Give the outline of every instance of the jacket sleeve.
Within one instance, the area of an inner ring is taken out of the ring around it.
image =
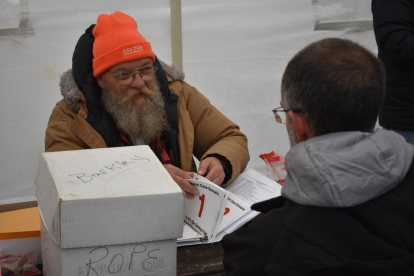
[[[72,114],[65,112],[65,108],[61,106],[63,103],[58,103],[53,110],[49,120],[48,125],[46,130],[45,141],[45,151],[49,152],[84,149],[88,148],[86,144],[81,141],[71,130],[72,123],[74,119],[74,114]]]
[[[239,126],[235,124],[214,107],[205,96],[200,93],[197,89],[182,81],[182,91],[186,106],[194,128],[194,147],[193,152],[194,156],[200,160],[209,155],[216,154],[224,157],[230,162],[232,173],[230,180],[225,184],[230,184],[245,168],[249,159],[249,155],[247,145],[247,137],[240,131]]]
[[[275,263],[273,259],[272,253],[275,247],[280,241],[285,225],[287,219],[296,205],[281,198],[269,200],[282,202],[281,207],[269,210],[266,214],[261,214],[261,217],[256,218],[248,225],[232,233],[225,236],[222,241],[222,245],[224,253],[223,264],[225,269],[226,275],[230,276],[257,275],[296,275],[293,271],[273,271],[270,274],[268,269],[272,270]]]
[[[85,120],[86,115],[83,110],[78,114],[70,110],[70,109],[63,100],[57,104],[51,114],[46,131],[45,138],[45,151],[48,152],[75,150],[94,148],[104,148],[106,145],[102,138]]]
[[[380,57],[395,66],[403,66],[411,68],[414,61],[414,6],[412,1],[400,0],[372,0],[372,10],[375,36],[379,51]]]
[[[48,125],[46,130],[45,145],[45,151],[48,152],[62,151],[73,150],[78,150],[85,149],[89,148],[84,142],[74,135],[66,131],[70,128],[70,122],[66,121],[60,121],[58,122],[54,122]]]

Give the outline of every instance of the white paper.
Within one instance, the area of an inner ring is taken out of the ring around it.
[[[225,228],[233,223],[245,215],[250,211],[250,205],[235,195],[230,193],[229,193],[227,197],[227,199],[225,209],[222,220],[220,224],[219,230],[216,232],[219,233],[225,229]]]
[[[203,243],[201,241],[202,238],[203,240],[204,236],[200,234],[195,231],[189,226],[186,224],[184,224],[183,235],[182,237],[177,239],[177,246],[185,246],[190,245]]]
[[[189,225],[196,231],[204,235],[206,242],[216,242],[221,240],[224,235],[232,232],[257,216],[259,213],[250,209],[251,205],[257,202],[269,199],[280,195],[282,186],[274,181],[252,169],[249,169],[237,177],[232,184],[223,189],[210,181],[201,176],[194,174],[194,179],[187,180],[198,188],[200,192],[200,196],[194,198],[185,200],[185,222]],[[211,190],[217,191],[216,196],[211,196]],[[185,241],[178,241],[179,243]]]
[[[249,169],[238,176],[226,189],[228,191],[236,195],[251,205],[255,203],[279,196],[281,195],[282,186],[269,178],[259,173],[253,169]]]
[[[228,233],[230,233],[236,230],[241,227],[246,223],[253,219],[258,215],[261,213],[251,210],[249,212],[242,217],[235,221],[224,229],[223,228],[223,232]]]
[[[199,233],[204,235],[206,240],[211,240],[216,234],[222,218],[222,212],[224,214],[225,202],[227,195],[226,191],[213,183],[212,185],[205,181],[194,179],[186,180],[198,188],[200,195],[191,199],[185,199],[185,222],[192,228]]]
[[[225,191],[230,199],[246,209],[243,211],[239,208],[230,207],[236,205],[226,198],[226,208],[230,208],[230,212],[223,216],[219,229],[212,239],[207,240],[210,242],[218,242],[226,235],[236,230],[257,216],[259,212],[251,210],[250,206],[255,203],[279,196],[281,195],[281,190],[282,186],[274,181],[253,169],[249,169],[241,174],[228,186],[223,189],[201,176],[194,174],[196,181],[192,180],[187,180],[191,183],[199,183],[196,185],[204,184],[205,186],[212,185]],[[178,242],[181,246],[202,243],[202,241],[195,241],[187,242],[179,240]],[[200,208],[200,205],[195,204],[194,209]],[[232,210],[238,210],[233,213]],[[184,212],[187,213],[187,208]],[[187,204],[185,208],[189,207]]]
[[[198,233],[191,228],[191,227],[186,224],[184,224],[183,232],[183,236],[180,238],[176,240],[179,242],[190,241],[197,240],[201,240],[199,239],[204,237]]]

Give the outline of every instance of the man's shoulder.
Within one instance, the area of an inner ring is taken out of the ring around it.
[[[179,82],[184,81],[185,77],[185,74],[183,70],[182,69],[172,65],[170,65],[160,60],[159,59],[160,65],[161,63],[162,68],[166,74],[168,79],[169,83],[174,82]]]
[[[102,138],[89,124],[86,120],[87,112],[86,107],[82,106],[78,112],[74,111],[68,104],[65,99],[63,99],[57,103],[52,112],[46,129],[45,142],[45,151],[59,151],[74,150],[92,148],[99,148],[106,147],[105,143]]]
[[[184,87],[188,84],[184,81],[185,77],[183,70],[179,68],[172,65],[170,65],[160,60],[159,61],[163,70],[167,77],[168,83],[169,88],[172,94],[178,95],[180,97],[182,96],[183,90],[189,91]]]
[[[301,206],[293,202],[282,197],[278,197],[256,204],[252,208],[252,210],[259,210],[265,213],[261,215],[244,227],[225,237],[223,241],[227,242],[233,240],[234,237],[235,240],[242,239],[248,240],[254,244],[261,246],[263,246],[261,241],[265,240],[268,247],[269,246],[276,241],[283,230],[287,222],[295,208]]]
[[[52,111],[49,121],[49,124],[60,121],[65,120],[73,120],[76,115],[76,114],[69,106],[65,99],[63,99],[56,103],[56,104]]]
[[[318,207],[302,205],[281,197],[257,204],[252,209],[267,213],[260,218],[253,221],[246,227],[226,236],[223,240],[225,252],[229,254],[225,258],[225,268],[231,268],[234,262],[241,263],[237,258],[242,251],[261,252],[255,254],[253,260],[244,259],[241,261],[251,265],[256,265],[256,269],[265,271],[269,274],[302,274],[338,263],[338,258],[347,261],[355,261],[368,266],[372,264],[371,260],[381,260],[392,262],[391,255],[403,252],[414,245],[414,239],[411,238],[414,227],[411,218],[414,214],[412,201],[414,169],[414,163],[402,182],[394,189],[378,198],[354,207],[340,208],[334,208]],[[260,262],[257,258],[264,259]]]
[[[272,250],[278,242],[286,220],[296,204],[287,200],[278,207],[274,207],[267,206],[267,213],[258,217],[247,225],[224,237],[222,241],[222,245],[224,250],[224,259],[223,264],[228,274],[229,273],[244,275],[260,275],[264,274],[264,269],[269,259],[272,255]],[[272,202],[272,199],[267,202]]]

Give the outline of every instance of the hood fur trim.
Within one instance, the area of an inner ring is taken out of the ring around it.
[[[183,71],[179,68],[171,65],[169,65],[160,60],[159,60],[162,67],[165,72],[168,76],[170,76],[173,81],[183,81],[185,77],[185,75]]]
[[[60,82],[61,93],[64,98],[68,104],[70,108],[76,112],[78,112],[80,108],[80,103],[79,103],[81,95],[80,90],[75,81],[72,74],[72,69],[68,70],[62,74]]]
[[[70,108],[76,112],[80,111],[80,102],[79,104],[81,92],[74,79],[72,73],[72,69],[69,69],[61,75],[60,86],[62,95],[68,104]],[[183,81],[185,77],[184,72],[180,68],[168,65],[160,60],[163,69],[170,78],[174,81]]]

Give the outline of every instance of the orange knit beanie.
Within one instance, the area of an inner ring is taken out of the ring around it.
[[[155,55],[152,50],[150,43],[137,31],[137,24],[133,18],[121,12],[117,11],[109,15],[107,14],[100,14],[93,32],[95,39],[93,46],[93,69],[94,77],[97,77],[113,66],[121,63],[149,57],[155,62]]]

